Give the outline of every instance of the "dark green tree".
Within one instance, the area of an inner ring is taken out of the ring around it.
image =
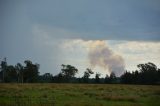
[[[4,60],[1,61],[1,72],[2,82],[5,82],[6,72],[7,66],[7,62],[5,57]]]
[[[149,63],[141,64],[137,65],[137,66],[139,69],[141,76],[141,81],[140,82],[142,83],[151,84],[157,81],[159,76],[158,75],[158,71],[157,67],[154,63],[148,62]]]
[[[133,80],[133,76],[132,73],[126,71],[121,77],[121,82],[128,84],[130,84],[134,82]]]
[[[140,69],[137,71],[138,70],[131,72],[133,73],[129,72],[125,72],[121,77],[121,81],[122,83],[137,84],[159,84],[160,82],[160,77],[159,70],[155,64],[150,62],[147,63],[143,64],[140,64],[136,66]]]
[[[53,82],[58,83],[60,83],[65,82],[63,74],[60,72],[60,73],[54,76],[53,78]]]
[[[105,82],[106,83],[110,83],[109,80],[110,82],[109,77],[106,73]]]
[[[68,83],[73,77],[74,77],[77,72],[78,74],[78,69],[73,66],[69,65],[66,65],[62,64],[62,68],[61,71],[62,75]]]
[[[15,68],[17,72],[18,82],[21,83],[19,82],[23,83],[24,78],[23,80],[24,72],[24,67],[20,64],[22,63],[17,63],[15,67]]]
[[[109,79],[109,82],[112,83],[116,83],[116,76],[114,72],[111,72]]]
[[[84,73],[83,78],[82,76],[83,82],[88,83],[90,75],[95,73],[90,69],[88,67]]]
[[[26,60],[23,62],[27,65],[24,67],[24,72],[23,77],[25,82],[37,82],[39,74],[39,70],[38,72],[40,65],[38,64],[33,64],[30,60]]]
[[[100,73],[96,73],[95,77],[95,81],[96,83],[100,83],[100,78],[101,74]]]
[[[49,73],[46,73],[40,76],[39,77],[40,82],[44,82],[43,83],[45,82],[48,83],[53,82],[53,75]]]
[[[5,79],[4,77],[5,82],[17,82],[17,73],[15,67],[11,65],[7,66],[5,73]]]

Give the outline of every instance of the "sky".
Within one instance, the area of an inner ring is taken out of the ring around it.
[[[124,70],[132,71],[136,70],[136,65],[141,63],[154,62],[159,68],[160,64],[160,1],[158,0],[86,0],[16,0],[0,0],[0,61],[6,56],[8,64],[14,65],[18,62],[23,63],[24,60],[30,60],[34,63],[40,63],[40,73],[43,74],[49,72],[55,75],[60,72],[61,64],[70,64],[74,66],[80,70],[76,77],[82,76],[86,68],[92,68],[96,72],[103,73],[102,77],[110,73],[109,66],[115,65],[116,67],[119,63],[113,64],[113,63],[118,61],[114,57],[118,57],[122,59]],[[98,55],[96,59],[97,63],[92,64],[89,56],[91,52],[89,51],[94,51],[98,53],[103,53],[99,51],[105,49],[112,53],[111,57],[114,62],[108,62],[108,58],[106,54],[102,55]],[[103,42],[104,46],[104,49],[100,44],[95,47],[91,47],[98,42]],[[107,61],[106,67],[101,67],[105,64],[101,61]]]

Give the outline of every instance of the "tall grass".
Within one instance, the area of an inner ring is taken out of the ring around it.
[[[160,86],[144,85],[134,85],[108,84],[42,84],[38,83],[40,84],[0,84],[0,106],[147,106],[160,106]]]

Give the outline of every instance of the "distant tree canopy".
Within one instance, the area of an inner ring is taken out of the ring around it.
[[[61,72],[63,76],[67,79],[69,79],[75,76],[75,75],[78,71],[78,69],[73,66],[69,65],[66,65],[62,64],[62,67]]]
[[[100,73],[96,73],[95,77],[95,81],[96,83],[100,83],[100,78],[101,74]]]
[[[27,66],[23,66],[19,63],[16,63],[18,64],[14,66],[12,65],[7,65],[7,64],[6,60],[2,61],[1,62],[1,69],[0,74],[2,82],[22,82],[20,83],[27,82],[37,82],[38,80],[39,70],[38,72],[39,68],[39,64],[34,64],[29,60],[24,61],[24,62],[26,65]]]
[[[80,78],[76,78],[75,76],[78,72],[78,69],[71,65],[67,65],[61,64],[62,68],[60,72],[57,75],[53,76],[52,74],[48,73],[44,73],[43,75],[39,75],[39,71],[40,65],[36,63],[34,64],[29,60],[25,60],[23,66],[21,63],[17,63],[15,66],[7,64],[6,58],[0,62],[0,82],[9,83],[9,82],[28,83],[42,82],[43,83],[98,83],[104,83],[108,84],[115,83],[134,84],[160,84],[160,71],[155,64],[150,62],[143,64],[141,64],[137,65],[137,66],[139,70],[136,70],[132,72],[128,71],[124,72],[121,76],[122,77],[116,77],[115,73],[113,72],[112,71],[110,75],[106,75],[106,77],[104,78],[100,78],[101,74],[100,73],[96,73],[95,76],[95,78],[90,78],[91,75],[95,73],[89,68],[86,69],[86,71],[84,71],[84,75]]]
[[[45,83],[49,83],[53,82],[53,75],[49,73],[46,73],[42,75],[39,75],[39,82]]]
[[[38,72],[40,65],[36,63],[37,64],[33,64],[30,60],[27,60],[23,62],[27,65],[24,67],[24,76],[23,77],[25,82],[36,82],[38,80],[39,70]]]
[[[122,83],[135,84],[154,84],[158,83],[156,84],[160,83],[160,69],[158,69],[156,65],[154,63],[148,62],[149,63],[141,64],[137,65],[137,66],[139,69],[139,71],[135,70],[137,71],[132,72],[128,72],[126,71],[121,77]]]
[[[95,73],[90,69],[88,67],[84,73],[83,78],[82,76],[83,82],[88,83],[90,75]]]
[[[120,83],[119,78],[118,79],[113,71],[112,73],[111,71],[110,76],[106,75],[104,82],[107,83]]]
[[[17,63],[17,66],[16,64],[15,68],[17,72],[18,82],[19,82],[23,83],[24,81],[23,82],[24,78],[23,75],[24,77],[24,67],[21,63]]]
[[[62,66],[61,72],[53,78],[55,81],[60,82],[70,82],[72,80],[76,73],[78,73],[78,69],[73,66],[69,65],[65,65],[64,64],[60,65]]]

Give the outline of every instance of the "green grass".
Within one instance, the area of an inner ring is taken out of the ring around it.
[[[144,85],[136,85],[108,84],[0,84],[0,106],[160,106],[160,86]]]

